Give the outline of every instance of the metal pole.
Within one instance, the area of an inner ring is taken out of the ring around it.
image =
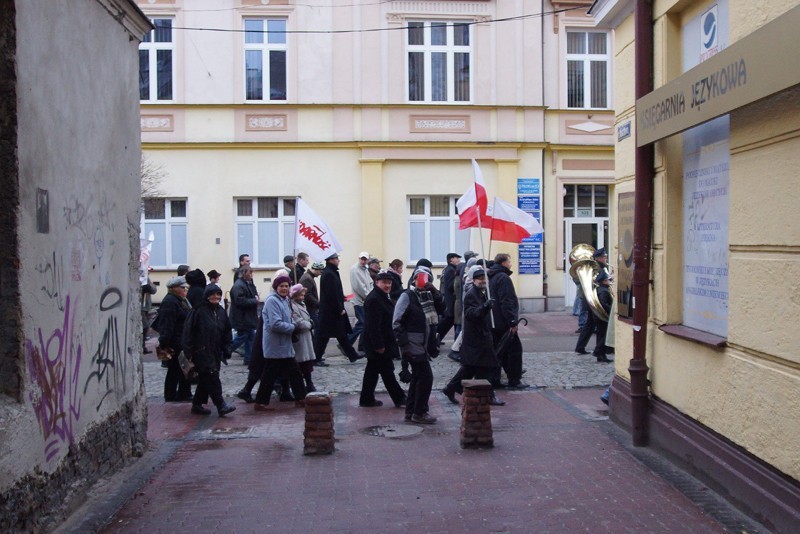
[[[653,143],[635,149],[635,187],[633,301],[633,355],[628,368],[631,379],[631,409],[632,437],[634,446],[646,446],[648,441],[647,420],[649,405],[649,394],[647,380],[648,368],[646,360],[647,332],[649,313],[650,271],[653,209],[654,153]],[[653,43],[652,0],[637,0],[634,9],[635,35],[635,98],[639,99],[653,90]]]

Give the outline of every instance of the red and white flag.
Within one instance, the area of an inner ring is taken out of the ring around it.
[[[487,214],[488,200],[485,183],[479,166],[475,159],[472,159],[472,163],[474,176],[474,183],[458,200],[456,204],[459,216],[459,229],[464,229],[479,226],[479,215],[480,217],[480,226],[484,228],[490,227],[491,223],[491,216]]]
[[[491,233],[491,240],[516,243],[520,243],[525,238],[536,234],[543,233],[543,229],[539,222],[531,215],[521,210],[515,206],[495,197],[492,216]]]
[[[321,261],[335,253],[341,251],[342,247],[326,222],[301,199],[296,198],[296,215],[295,252],[304,251],[317,261]]]

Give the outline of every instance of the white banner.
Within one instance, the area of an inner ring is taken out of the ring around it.
[[[341,251],[342,247],[325,221],[301,199],[297,197],[296,204],[296,224],[294,252],[302,251],[307,253],[317,261],[321,261],[335,253]]]

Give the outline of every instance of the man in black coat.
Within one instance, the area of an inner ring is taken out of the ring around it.
[[[337,253],[326,258],[326,266],[320,277],[319,319],[319,323],[315,333],[314,344],[315,355],[317,364],[324,364],[323,356],[330,338],[335,337],[350,361],[354,362],[361,358],[348,340],[347,334],[352,330],[347,315],[344,305],[345,300],[338,267],[340,260]]]
[[[487,298],[486,291],[487,280],[484,269],[477,269],[473,274],[473,285],[464,298],[464,322],[462,332],[461,356],[459,369],[442,391],[452,403],[458,404],[454,394],[462,394],[462,380],[475,378],[491,380],[499,366],[494,351],[490,315],[494,301]],[[493,392],[489,404],[498,406],[502,406],[506,403],[497,399]]]
[[[455,313],[455,289],[454,284],[460,262],[461,256],[456,253],[451,252],[446,255],[447,265],[442,272],[441,277],[440,291],[443,297],[445,306],[445,310],[439,322],[437,329],[438,339],[442,340],[452,327],[454,323]]]
[[[610,281],[608,273],[602,269],[594,280],[598,284],[597,293],[598,299],[602,307],[609,316],[610,321],[610,313],[613,301],[613,297],[610,291]],[[607,357],[607,348],[605,343],[608,325],[608,321],[603,321],[602,319],[595,317],[596,327],[596,342],[593,354],[596,358],[598,363],[607,363],[611,361]]]
[[[375,407],[382,406],[383,402],[375,399],[375,390],[379,375],[395,405],[395,407],[405,407],[405,393],[395,377],[393,360],[399,352],[392,327],[392,319],[395,306],[390,297],[390,293],[392,285],[392,276],[386,272],[380,272],[376,275],[375,286],[364,301],[365,321],[365,328],[363,334],[367,362],[363,377],[361,394],[359,403],[361,407]]]
[[[258,321],[258,310],[259,296],[253,280],[252,268],[246,265],[240,268],[239,273],[240,277],[236,281],[231,290],[231,306],[230,321],[232,326],[236,331],[236,336],[233,340],[230,351],[235,351],[244,344],[244,364],[249,365],[253,342]]]
[[[522,371],[522,345],[517,332],[519,305],[514,286],[510,276],[512,272],[510,255],[503,253],[495,255],[493,264],[488,273],[490,294],[497,304],[493,307],[494,327],[492,333],[496,347],[505,333],[511,336],[509,341],[497,355],[500,364],[508,376],[508,388],[521,389],[530,387],[521,381]],[[496,388],[500,383],[499,368],[495,373],[493,384]]]

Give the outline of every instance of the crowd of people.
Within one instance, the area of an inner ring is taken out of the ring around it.
[[[164,383],[165,402],[191,402],[191,414],[206,415],[212,411],[204,406],[211,400],[221,417],[237,409],[223,398],[219,372],[238,348],[248,369],[247,381],[236,396],[260,412],[269,412],[273,390],[281,400],[303,405],[306,393],[316,391],[312,377],[315,367],[326,367],[325,354],[330,338],[335,338],[339,349],[352,363],[366,357],[359,405],[367,409],[384,405],[374,397],[378,379],[382,380],[394,406],[405,410],[405,420],[423,425],[437,422],[428,409],[433,382],[431,359],[437,357],[446,335],[454,328],[455,341],[449,356],[461,365],[442,392],[457,405],[463,378],[486,378],[494,387],[528,388],[522,380],[522,346],[517,332],[519,305],[511,278],[511,256],[499,253],[492,261],[479,261],[476,252],[449,253],[437,289],[430,260],[420,258],[405,285],[402,280],[404,262],[395,258],[384,271],[380,260],[363,251],[349,271],[355,324],[351,326],[339,270],[340,258],[336,253],[314,264],[305,253],[284,257],[284,266],[273,275],[270,293],[263,299],[255,286],[249,255],[241,255],[228,300],[219,285],[221,274],[214,270],[207,273],[182,265],[170,280],[152,328],[158,332],[158,352],[167,370]],[[149,280],[142,287],[144,321],[155,289]],[[187,361],[194,364],[197,386],[194,393],[184,371]],[[492,404],[500,406],[505,403],[492,394]],[[395,361],[400,360],[399,382],[395,372]],[[501,383],[501,369],[505,371],[509,382]],[[406,392],[400,382],[409,383]]]

